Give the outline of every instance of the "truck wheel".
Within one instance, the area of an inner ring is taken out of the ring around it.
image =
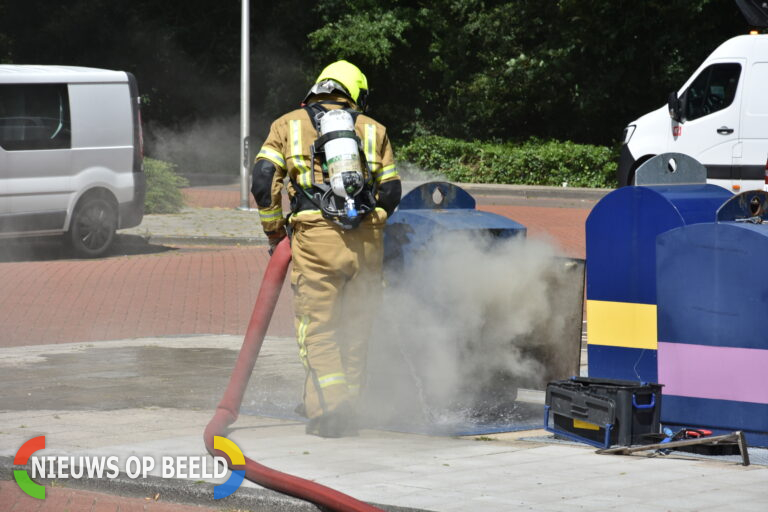
[[[112,202],[101,196],[92,196],[85,199],[76,207],[67,237],[67,242],[75,254],[80,257],[95,258],[103,255],[110,249],[115,237],[117,226],[117,215],[116,208]]]

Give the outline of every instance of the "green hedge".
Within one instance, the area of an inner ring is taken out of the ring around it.
[[[175,172],[175,165],[167,162],[150,158],[144,158],[144,168],[147,185],[145,203],[145,214],[177,213],[184,207],[184,198],[180,188],[190,185],[186,179]]]
[[[415,138],[397,150],[398,160],[409,162],[423,169],[443,176],[451,181],[470,183],[488,183],[555,186],[586,187],[612,188],[616,186],[617,155],[611,148],[556,141],[544,141],[533,139],[521,144],[506,143],[500,144],[464,141],[437,136],[423,136]]]

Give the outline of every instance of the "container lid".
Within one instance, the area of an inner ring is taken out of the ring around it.
[[[471,195],[461,188],[448,182],[435,181],[423,184],[413,189],[402,198],[399,205],[399,210],[414,209],[475,209],[476,203],[474,199]]]

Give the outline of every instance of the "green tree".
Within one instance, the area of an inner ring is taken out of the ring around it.
[[[404,43],[403,33],[409,24],[406,20],[398,18],[396,14],[390,11],[377,10],[370,12],[354,13],[344,15],[340,20],[332,22],[309,34],[309,44],[315,48],[323,48],[323,53],[336,59],[345,59],[365,62],[377,66],[387,65],[396,43]],[[384,37],[371,37],[372,34],[380,34]]]
[[[416,134],[433,133],[464,139],[511,140],[535,136],[605,144],[614,142],[626,122],[663,103],[669,91],[676,88],[719,43],[747,27],[733,0],[510,0],[317,0],[251,0],[251,49],[253,130],[258,143],[273,118],[298,104],[318,72],[331,61],[344,57],[359,65],[370,79],[373,113],[396,137],[409,138]],[[81,65],[125,70],[136,74],[145,103],[143,114],[149,133],[155,124],[182,129],[191,123],[211,118],[235,117],[239,111],[240,3],[196,0],[71,0],[59,3],[36,0],[6,0],[0,4],[0,60],[21,63]]]
[[[744,21],[731,0],[660,0],[603,2],[598,0],[518,1],[470,0],[363,2],[362,8],[399,29],[395,32],[377,31],[375,24],[355,24],[347,13],[362,6],[343,0],[326,0],[317,5],[325,25],[308,38],[317,60],[321,61],[340,56],[339,48],[359,54],[364,71],[374,77],[375,101],[382,118],[399,133],[433,132],[461,138],[524,139],[533,135],[607,144],[615,140],[626,122],[663,103],[669,90],[677,88],[698,63],[723,40],[744,30]]]

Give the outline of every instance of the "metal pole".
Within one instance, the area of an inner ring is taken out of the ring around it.
[[[241,109],[240,174],[241,201],[238,210],[249,210],[250,168],[249,140],[250,130],[250,79],[249,50],[249,0],[241,0],[242,5],[241,22]]]

